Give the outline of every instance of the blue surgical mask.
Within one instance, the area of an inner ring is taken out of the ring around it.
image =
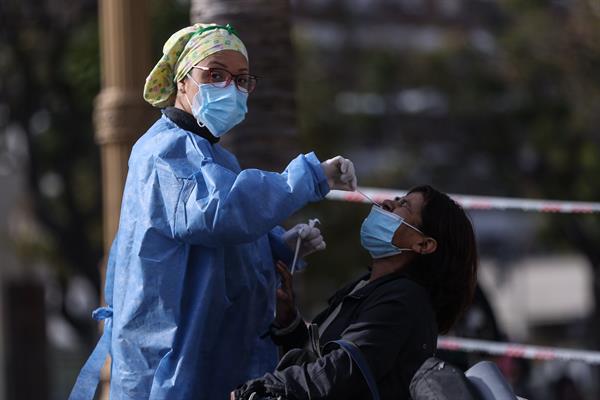
[[[361,244],[371,255],[373,259],[378,259],[388,257],[402,253],[404,251],[412,251],[411,249],[405,248],[400,248],[392,244],[393,235],[399,227],[403,224],[421,233],[421,231],[413,226],[405,222],[402,217],[394,213],[385,210],[378,206],[374,205],[370,213],[364,221],[361,228]]]
[[[213,136],[218,137],[222,136],[242,121],[243,121],[248,110],[247,105],[248,94],[240,91],[236,88],[235,84],[231,83],[227,86],[223,87],[219,87],[212,84],[198,84],[194,79],[189,76],[198,86],[198,91],[190,105],[192,109],[192,113],[199,125],[207,128]]]

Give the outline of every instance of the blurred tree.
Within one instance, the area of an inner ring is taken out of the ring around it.
[[[527,196],[594,201],[600,200],[600,185],[594,184],[600,172],[600,8],[597,1],[583,0],[547,4],[531,0],[513,0],[506,3],[507,10],[511,12],[511,25],[501,36],[502,53],[498,71],[506,86],[505,93],[518,101],[513,102],[511,131],[521,140],[515,149],[522,172],[519,191]],[[598,216],[568,216],[552,218],[549,233],[557,229],[568,238],[570,245],[587,256],[594,274],[595,309],[590,319],[589,340],[593,346],[600,349],[600,248],[596,245],[600,240]],[[560,235],[548,234],[552,247],[561,246]]]
[[[591,183],[600,172],[600,14],[594,2],[586,0],[547,3],[533,0],[511,0],[498,3],[504,19],[492,31],[492,51],[482,51],[466,41],[426,59],[423,78],[430,76],[434,85],[448,95],[450,131],[462,132],[459,149],[455,147],[453,160],[468,160],[443,171],[438,169],[431,175],[444,177],[455,191],[509,195],[519,197],[597,201],[600,197],[600,187]],[[588,343],[600,349],[600,250],[596,244],[600,238],[598,216],[559,215],[546,218],[546,226],[542,233],[545,250],[575,249],[587,256],[594,273],[595,310],[589,319]],[[469,174],[470,163],[475,166]]]
[[[349,151],[357,163],[361,183],[401,188],[426,181],[451,192],[598,201],[600,188],[594,181],[600,172],[600,9],[596,0],[541,2],[537,0],[498,0],[494,17],[477,29],[448,28],[443,48],[426,51],[360,48],[349,34],[338,48],[322,48],[297,36],[295,42],[299,57],[295,58],[289,42],[290,14],[288,1],[195,0],[192,5],[193,21],[232,22],[249,47],[252,70],[262,77],[256,93],[251,97],[249,118],[229,142],[244,164],[279,168],[288,160],[296,144],[294,87],[298,88],[298,122],[303,148],[319,150],[320,156]],[[45,257],[56,269],[62,293],[61,313],[90,344],[97,327],[88,317],[75,316],[65,304],[66,292],[73,276],[80,275],[99,288],[98,263],[101,257],[100,197],[98,156],[91,125],[92,102],[99,89],[97,5],[95,0],[72,2],[64,0],[4,0],[0,2],[0,146],[4,146],[9,136],[22,136],[27,146],[25,165],[32,208],[45,233],[45,241],[19,244],[29,256]],[[342,281],[357,273],[369,260],[359,245],[358,228],[368,206],[330,203],[310,207],[295,218],[321,217],[329,251],[312,257],[311,262],[324,267],[307,270],[305,282],[320,300]],[[548,247],[574,247],[587,255],[594,270],[595,313],[590,320],[589,338],[600,348],[600,230],[597,216],[568,216],[551,218],[546,232]],[[153,46],[156,60],[168,35],[189,23],[190,1],[152,0]],[[356,14],[353,19],[336,10],[327,16],[346,28],[368,25],[372,13]],[[407,109],[411,98],[436,106]],[[376,96],[352,97],[354,92]],[[330,2],[339,8],[343,2]]]
[[[43,232],[41,238],[16,238],[22,256],[31,261],[38,258],[54,267],[61,292],[59,312],[87,344],[92,345],[97,334],[97,326],[87,313],[81,315],[68,306],[66,293],[74,277],[83,277],[95,288],[101,289],[99,266],[102,255],[101,205],[98,149],[94,141],[92,118],[93,101],[99,90],[99,50],[96,0],[74,2],[59,0],[34,1],[30,0],[7,0],[0,3],[0,142],[4,144],[9,136],[22,136],[26,145],[24,168],[27,176],[27,189],[33,213]],[[189,24],[189,1],[152,0],[149,4],[153,25],[152,39],[155,59],[159,59],[164,41],[175,31]],[[8,151],[5,145],[0,150]]]
[[[486,3],[487,10],[478,16],[476,8],[466,10],[444,29],[443,43],[427,51],[423,48],[387,49],[382,46],[361,46],[352,26],[376,27],[386,17],[374,7],[366,14],[351,16],[338,10],[338,16],[329,15],[330,34],[338,33],[344,39],[338,47],[304,39],[321,32],[300,33],[296,38],[300,73],[298,77],[300,125],[303,138],[308,143],[349,153],[357,164],[360,181],[364,184],[401,188],[424,182],[455,193],[598,201],[600,187],[593,183],[600,172],[599,144],[600,139],[600,11],[597,1],[542,2],[534,0],[505,0]],[[575,248],[587,256],[594,271],[595,312],[590,319],[589,341],[600,347],[600,251],[596,244],[600,238],[598,216],[562,215],[546,219],[544,252]],[[341,228],[328,228],[329,255],[314,256],[337,271],[343,271],[365,257],[359,246],[344,246],[342,238],[349,238],[346,232],[357,232],[356,225],[349,226],[356,208],[341,205],[328,210],[326,224]],[[334,272],[309,271],[317,281]],[[313,22],[304,26],[310,29],[322,19]]]
[[[248,104],[249,112],[245,121],[230,134],[224,137],[224,144],[235,153],[243,167],[261,168],[269,170],[282,170],[297,153],[298,133],[296,127],[295,83],[294,78],[295,60],[290,38],[290,4],[288,0],[265,1],[261,0],[193,0],[191,10],[192,22],[231,24],[236,28],[248,50],[251,71],[259,77],[258,88],[250,95]]]
[[[95,287],[99,287],[98,261],[101,255],[99,218],[101,214],[99,198],[97,150],[93,141],[91,118],[92,100],[98,89],[98,46],[95,1],[64,2],[10,1],[0,3],[1,26],[0,47],[0,104],[7,112],[0,128],[3,135],[22,135],[27,145],[27,159],[24,166],[28,180],[27,188],[34,216],[39,222],[47,239],[45,246],[32,254],[31,250],[40,248],[38,243],[18,242],[29,258],[43,257],[54,265],[62,296],[60,313],[88,343],[95,335],[95,326],[89,318],[83,319],[72,313],[65,300],[70,278],[77,274],[85,277]]]

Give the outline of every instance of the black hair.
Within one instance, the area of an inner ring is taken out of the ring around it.
[[[408,193],[421,193],[425,199],[421,214],[422,223],[420,227],[424,234],[433,238],[437,241],[437,247],[435,251],[429,254],[419,255],[406,271],[412,279],[429,289],[436,317],[439,333],[447,333],[471,303],[476,285],[478,261],[477,249],[474,231],[470,220],[462,207],[447,195],[427,185],[413,187]]]

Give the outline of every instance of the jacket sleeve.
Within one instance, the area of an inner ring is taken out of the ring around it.
[[[293,349],[298,348],[302,348],[307,344],[309,336],[307,327],[298,311],[297,319],[299,320],[293,322],[297,325],[292,329],[280,329],[272,323],[270,330],[271,340],[278,346],[280,346],[284,354]]]
[[[224,244],[238,244],[252,241],[266,234],[280,222],[309,202],[321,200],[330,191],[318,158],[311,153],[297,156],[282,173],[268,172],[256,169],[245,169],[238,174],[206,158],[197,172],[188,178],[178,178],[169,167],[169,163],[161,159],[156,159],[156,169],[161,193],[172,236],[186,243],[215,247]]]
[[[408,302],[396,293],[390,292],[375,293],[367,299],[356,320],[342,333],[342,338],[356,344],[363,354],[376,380],[380,379],[392,369],[396,360],[406,344],[411,327],[411,318]],[[313,362],[302,365],[294,365],[264,376],[261,380],[268,393],[275,395],[285,394],[291,399],[326,399],[351,397],[358,398],[357,393],[364,393],[364,399],[369,397],[368,387],[360,371],[347,353],[336,345],[325,345],[325,350],[329,350],[323,357]]]

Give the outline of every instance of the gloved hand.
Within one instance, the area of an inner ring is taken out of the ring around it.
[[[321,165],[327,178],[328,183],[330,188],[333,189],[349,191],[355,191],[357,187],[357,178],[355,172],[354,166],[351,160],[339,156],[322,162]]]
[[[301,243],[298,257],[302,258],[317,251],[325,250],[326,244],[322,235],[319,229],[304,223],[295,226],[283,234],[282,238],[287,245],[294,251],[296,246],[297,238],[301,237]]]

